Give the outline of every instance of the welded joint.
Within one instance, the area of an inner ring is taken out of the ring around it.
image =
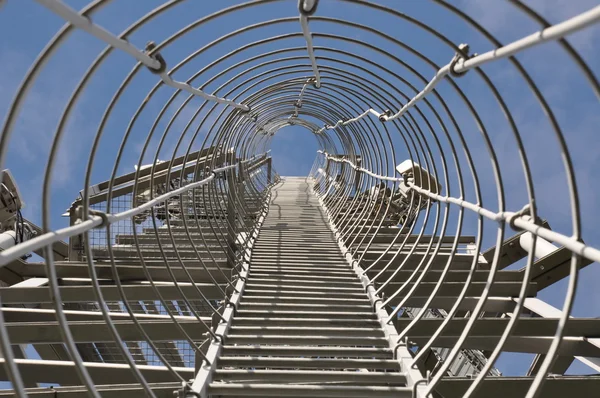
[[[166,72],[167,66],[166,60],[164,58],[159,52],[155,51],[156,47],[156,43],[150,40],[146,45],[144,52],[159,63],[158,68],[154,68],[150,66],[146,66],[151,73],[160,75]]]
[[[358,270],[363,272],[362,273],[360,277],[362,281],[363,277],[369,281],[365,283],[364,288],[365,293],[367,293],[369,289],[370,288],[374,288],[374,284],[373,281],[368,280],[368,278],[365,274],[365,272],[361,269]],[[356,267],[357,269],[359,268],[357,267]]]
[[[211,337],[213,337],[212,341],[216,342],[220,344],[224,344],[224,337],[220,334],[216,333],[212,333],[208,331],[202,334],[202,338],[208,339]],[[206,362],[207,366],[211,366],[211,362],[206,358],[203,358],[203,362]],[[219,324],[223,322],[222,318],[219,322]]]
[[[459,52],[456,53],[450,63],[449,70],[450,75],[456,78],[464,76],[468,71],[468,69],[458,73],[455,69],[457,63],[462,60],[463,62],[467,59],[477,55],[469,56],[469,45],[463,43],[458,46]]]
[[[520,218],[525,216],[529,216],[531,213],[531,207],[529,203],[528,203],[520,210],[511,215],[508,221],[509,226],[515,231],[519,232],[522,230],[514,225],[517,218]]]
[[[225,339],[223,335],[221,334],[215,333],[214,337],[216,338],[214,339],[218,344],[223,345],[225,344]],[[211,365],[207,359],[206,360],[206,361],[208,364],[209,367]]]
[[[108,218],[108,214],[104,212],[98,211],[99,210],[88,209],[88,213],[93,216],[97,216],[101,218],[102,220],[101,224],[95,227],[97,229],[103,228],[107,227],[110,223],[110,222]],[[82,206],[78,206],[78,210],[81,214],[83,210]]]
[[[189,382],[183,381],[181,383],[182,385],[180,389],[174,391],[174,395],[178,398],[189,398],[190,396],[194,397],[201,398],[201,394],[193,390],[190,385]]]
[[[392,351],[392,354],[394,359],[398,359],[398,350],[402,347],[408,348],[408,338],[406,335],[405,337],[399,340],[394,347]]]
[[[428,370],[426,373],[426,377],[419,380],[415,381],[412,387],[412,398],[416,398],[419,396],[418,391],[420,385],[422,384],[427,385],[430,383],[431,379],[431,371]],[[423,389],[423,387],[420,388]]]
[[[390,109],[386,109],[378,116],[379,121],[383,123],[388,121],[388,117],[389,119],[393,114],[393,113]],[[357,170],[360,170],[360,167],[357,167]]]
[[[230,306],[233,308],[234,314],[234,315],[237,314],[237,304],[228,299],[230,298],[225,298],[225,300],[223,300],[222,304],[226,306]],[[244,282],[246,281],[246,278],[242,279],[242,278],[239,279]]]
[[[238,108],[240,112],[244,114],[248,114],[251,113],[253,108],[249,105],[245,104],[241,104],[246,107],[244,108]],[[257,118],[256,114],[255,116],[252,117],[252,119],[255,123],[257,119]]]
[[[305,16],[306,17],[311,16],[316,12],[318,5],[319,0],[299,0],[298,3],[298,9],[301,15]]]
[[[188,393],[188,396],[194,396],[207,397],[207,389],[214,373],[216,364],[221,354],[224,345],[223,340],[219,341],[216,339],[211,342],[210,346],[205,357],[210,357],[214,359],[214,363],[206,366],[201,366],[191,387],[198,395]],[[227,305],[222,317],[223,321],[219,323],[215,331],[216,335],[226,335],[231,327],[231,322],[235,314],[235,309],[243,294],[245,287],[245,281],[240,279],[237,282],[234,293],[226,299],[231,305]],[[247,277],[249,268],[239,273],[239,277]]]
[[[352,261],[353,257],[351,253],[350,254],[349,250],[346,250],[343,254],[345,259],[348,261]]]
[[[383,306],[384,301],[385,301],[383,297],[383,293],[382,292],[381,296],[375,298],[372,303],[374,313],[376,310],[377,312],[377,303],[381,303]]]
[[[371,282],[369,278],[361,272],[360,266],[351,264],[351,268],[355,273],[365,288],[369,301],[375,306],[375,312],[382,327],[390,348],[398,342],[398,334],[394,326],[383,320],[388,316],[383,306],[383,302],[378,300],[379,298],[375,292],[374,286],[368,286]],[[405,373],[408,385],[411,386],[418,380],[424,378],[420,371],[411,369],[412,357],[404,345],[404,351],[401,355],[398,351],[403,347],[397,345],[394,349],[394,359],[400,364],[401,368]],[[321,198],[317,196],[322,207],[325,212],[329,219],[330,213]],[[343,240],[337,239],[340,250],[347,250]],[[421,387],[416,389],[417,397],[424,397]],[[332,231],[336,228],[330,218],[328,224]]]

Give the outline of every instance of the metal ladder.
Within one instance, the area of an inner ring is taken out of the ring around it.
[[[287,177],[273,190],[270,208],[253,249],[245,291],[235,315],[209,389],[211,396],[394,397],[412,396],[412,389],[406,386],[406,379],[393,355],[368,298],[357,276],[346,262],[319,202],[305,179]]]

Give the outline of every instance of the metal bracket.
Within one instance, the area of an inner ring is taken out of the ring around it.
[[[524,231],[521,232],[505,240],[499,248],[500,252],[498,259],[498,268],[501,270],[522,259],[529,254],[519,245],[519,240]],[[489,264],[492,262],[496,248],[495,246],[483,252],[482,255]],[[550,225],[544,220],[535,223],[542,227],[550,230]]]
[[[470,58],[469,53],[469,44],[460,44],[458,47],[460,51],[456,53],[452,60],[450,64],[449,71],[450,75],[456,78],[464,76],[468,71],[468,70],[461,72],[456,72],[455,67],[457,62],[462,59],[466,59]]]
[[[393,116],[393,112],[389,109],[386,109],[379,117],[378,119],[382,122],[387,122],[388,118],[392,117]]]
[[[167,64],[165,60],[159,52],[151,53],[156,49],[156,45],[152,40],[146,44],[145,51],[149,56],[159,62],[160,66],[156,68],[147,67],[149,71],[155,74],[161,74],[165,72],[167,68]]]
[[[101,217],[102,221],[102,223],[96,227],[94,228],[98,229],[103,228],[109,225],[110,224],[107,213],[95,210],[89,209],[88,208],[88,212],[90,215],[97,216]],[[78,207],[80,213],[81,215],[82,210],[81,206]]]
[[[192,390],[191,387],[188,382],[182,381],[182,386],[179,390],[175,390],[174,393],[178,398],[189,398],[190,396],[195,397],[201,398],[201,394]]]
[[[298,3],[298,8],[301,15],[305,16],[309,16],[313,15],[316,11],[318,6],[318,0],[314,0],[314,4],[312,8],[310,10],[306,11],[304,8],[304,4],[307,0],[299,0]]]

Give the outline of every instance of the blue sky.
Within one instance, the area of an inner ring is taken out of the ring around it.
[[[48,151],[58,119],[70,94],[90,63],[105,46],[95,38],[77,30],[64,44],[48,64],[34,86],[19,117],[5,164],[16,178],[27,205],[24,216],[39,223],[41,215],[40,192]],[[576,166],[583,215],[583,236],[587,243],[600,247],[600,237],[596,224],[599,218],[600,120],[599,103],[580,73],[555,43],[549,43],[517,56],[532,76],[551,105],[564,132]],[[561,157],[545,116],[524,83],[506,60],[482,67],[498,87],[519,127],[532,167],[541,216],[548,219],[553,229],[571,234],[570,207]],[[82,187],[85,164],[100,118],[113,94],[135,63],[127,54],[113,52],[92,80],[69,120],[57,161],[51,201],[53,227],[65,226],[67,220],[60,217]],[[38,53],[64,22],[32,0],[9,0],[0,10],[0,117],[4,115],[19,83]],[[507,209],[518,210],[526,203],[523,175],[507,122],[488,90],[483,87],[481,78],[471,72],[457,82],[477,108],[496,149],[507,191]],[[448,63],[453,52],[430,35],[405,21],[346,3],[322,1],[317,16],[341,17],[349,21],[369,25],[420,50],[440,65]],[[208,24],[191,32],[162,51],[170,66],[174,66],[192,51],[229,32],[247,25],[275,18],[297,16],[296,0],[288,0],[254,8]],[[118,146],[130,118],[157,80],[154,75],[142,70],[135,77],[105,127],[93,173],[94,182],[102,181],[110,175]],[[540,28],[503,1],[462,0],[453,3],[462,7],[504,42],[515,40]],[[455,43],[469,43],[473,52],[482,53],[492,48],[490,43],[442,8],[428,1],[388,1],[380,2],[391,6],[398,5],[402,12],[433,25]],[[275,167],[281,175],[306,175],[316,155],[317,143],[311,133],[299,127],[286,127],[275,136],[272,145]],[[480,132],[456,94],[446,82],[437,88],[451,108],[469,144],[481,181],[485,207],[497,208],[492,169]],[[134,33],[128,40],[141,49],[149,39],[159,42],[200,17],[237,1],[195,1],[187,0]],[[253,31],[208,50],[177,72],[176,78],[183,80],[213,60],[245,44],[271,36],[300,31],[300,25],[294,21],[265,29]],[[336,34],[373,44],[412,65],[427,77],[433,76],[434,70],[406,51],[372,33],[317,21],[310,24],[313,32]],[[117,34],[163,1],[119,0],[107,6],[94,16],[94,21]],[[168,87],[161,87],[150,101],[135,126],[119,171],[129,173],[137,162],[145,138],[156,114],[174,91]],[[574,316],[600,316],[600,271],[594,263],[582,271]],[[391,59],[359,45],[316,37],[314,46],[329,46],[365,57],[380,66],[407,78],[414,86],[423,87],[422,82]],[[552,22],[558,22],[597,5],[597,0],[535,0],[526,2]],[[600,70],[600,26],[595,26],[568,38],[597,75]],[[194,98],[175,120],[158,158],[170,158],[176,140],[201,102]],[[385,85],[411,91],[388,72],[359,61],[350,61],[376,73]],[[559,308],[562,304],[566,283],[560,283],[539,296]],[[159,134],[186,96],[179,95],[159,123]],[[408,153],[399,136],[391,138],[396,152],[396,164],[407,158]],[[486,222],[483,249],[493,245],[495,226]],[[330,59],[333,54],[317,49],[320,65],[342,67]],[[194,81],[199,86],[219,71],[213,67]],[[256,54],[249,50],[225,62],[228,66]],[[304,46],[304,39],[297,37],[285,42],[289,47]],[[154,154],[159,140],[156,132],[145,160]],[[466,232],[473,233],[475,216],[468,214]],[[501,363],[499,368],[509,374],[515,361]],[[386,99],[398,109],[404,101],[393,96]],[[275,50],[279,43],[261,45],[260,52]],[[88,1],[72,0],[66,3],[81,9]],[[222,81],[218,79],[206,87],[206,91],[216,90]],[[209,127],[204,126],[194,148],[198,148]],[[467,181],[467,194],[472,199],[472,181]],[[358,69],[352,69],[357,75],[372,78]],[[307,71],[293,77],[310,76]],[[431,112],[424,108],[424,115],[431,117]],[[572,370],[588,372],[586,367]]]

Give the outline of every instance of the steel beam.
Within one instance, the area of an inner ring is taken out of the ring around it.
[[[42,344],[63,343],[62,333],[58,323],[49,321],[41,322],[8,322],[6,328],[12,344]],[[79,343],[88,342],[114,342],[108,327],[104,321],[69,321],[68,326],[75,342]],[[153,341],[165,341],[184,340],[185,338],[173,321],[164,315],[163,319],[139,320],[142,328]],[[114,320],[113,323],[122,341],[145,341],[144,337],[133,321]],[[177,322],[190,337],[197,341],[204,341],[207,330],[201,323],[195,320],[178,320]],[[211,318],[202,318],[208,325]]]
[[[208,269],[208,273],[199,261],[191,261],[187,260],[183,262],[192,278],[195,283],[201,283],[212,282],[211,275],[220,283],[226,282],[222,273],[215,267],[213,262],[209,260],[205,260],[205,264]],[[55,265],[58,278],[89,278],[89,271],[87,264],[66,262],[60,263],[56,262]],[[146,275],[140,264],[133,264],[128,260],[121,262],[117,265],[119,277],[122,281],[146,281]],[[166,268],[165,262],[157,260],[147,260],[147,271],[154,281],[163,282],[173,282],[172,278]],[[26,268],[23,269],[22,275],[26,277],[48,277],[45,264],[41,263],[28,263]],[[96,262],[94,267],[97,273],[98,278],[103,279],[111,280],[113,277],[111,265],[106,263]],[[190,282],[186,272],[181,269],[181,264],[176,261],[168,261],[173,273],[177,281],[186,282]],[[224,259],[217,263],[223,270],[227,270],[227,261]]]
[[[69,386],[65,387],[61,386],[52,387],[34,388],[28,388],[24,391],[30,396],[44,398],[60,398],[64,397],[73,398],[89,398],[89,390],[83,386]],[[147,392],[139,384],[117,384],[97,385],[96,388],[103,398],[148,398]],[[175,392],[181,388],[181,383],[177,382],[165,382],[163,383],[149,383],[150,387],[157,398],[173,398]],[[14,390],[0,390],[0,396],[14,397]]]
[[[183,282],[176,287],[173,283],[165,284],[157,283],[155,288],[147,284],[123,285],[124,294],[128,301],[158,300],[156,289],[165,300],[182,300],[182,294],[190,300],[203,300],[197,289],[201,291],[208,299],[215,300],[222,299],[226,286],[221,284],[221,289],[210,283],[196,283],[196,286]],[[22,287],[12,286],[8,288],[0,288],[0,298],[4,304],[23,304],[46,303],[52,302],[49,287]],[[95,302],[96,298],[92,286],[86,285],[82,286],[60,286],[61,298],[64,302]],[[104,300],[109,301],[121,301],[122,298],[117,287],[113,285],[104,285],[100,287]]]
[[[62,386],[69,385],[77,385],[81,383],[75,371],[75,366],[74,362],[68,361],[60,361],[25,359],[16,359],[15,362],[18,367],[20,372],[25,372],[32,376],[39,383],[56,383]],[[136,380],[128,365],[122,364],[114,364],[90,362],[84,362],[85,367],[96,384],[122,384],[135,383]],[[148,382],[152,383],[177,381],[177,377],[170,372],[167,367],[163,366],[139,365],[137,367]],[[189,379],[193,377],[193,368],[179,367],[173,369],[184,378]],[[4,364],[5,360],[0,357],[0,380],[7,380],[7,376]]]
[[[1,307],[0,309],[7,322],[33,322],[56,321],[55,311],[51,309],[19,308],[11,307]],[[99,311],[69,310],[63,310],[64,313],[68,320],[77,321],[94,320],[98,320],[102,319],[102,313]],[[172,320],[171,316],[158,314],[142,313],[134,313],[135,317],[141,319],[158,320]],[[124,320],[130,318],[129,314],[124,312],[109,312],[109,316],[113,319],[117,320],[119,319]],[[191,316],[174,315],[174,319],[178,321],[197,321],[197,317]],[[211,317],[200,317],[209,323]]]
[[[600,377],[596,376],[567,376],[559,378],[548,377],[541,390],[540,397],[547,398],[582,397],[595,397],[600,389]],[[477,393],[476,397],[494,398],[521,397],[525,396],[533,380],[533,377],[491,377],[485,379]],[[442,380],[436,391],[445,398],[461,398],[473,382],[472,378],[455,377],[450,377]]]

